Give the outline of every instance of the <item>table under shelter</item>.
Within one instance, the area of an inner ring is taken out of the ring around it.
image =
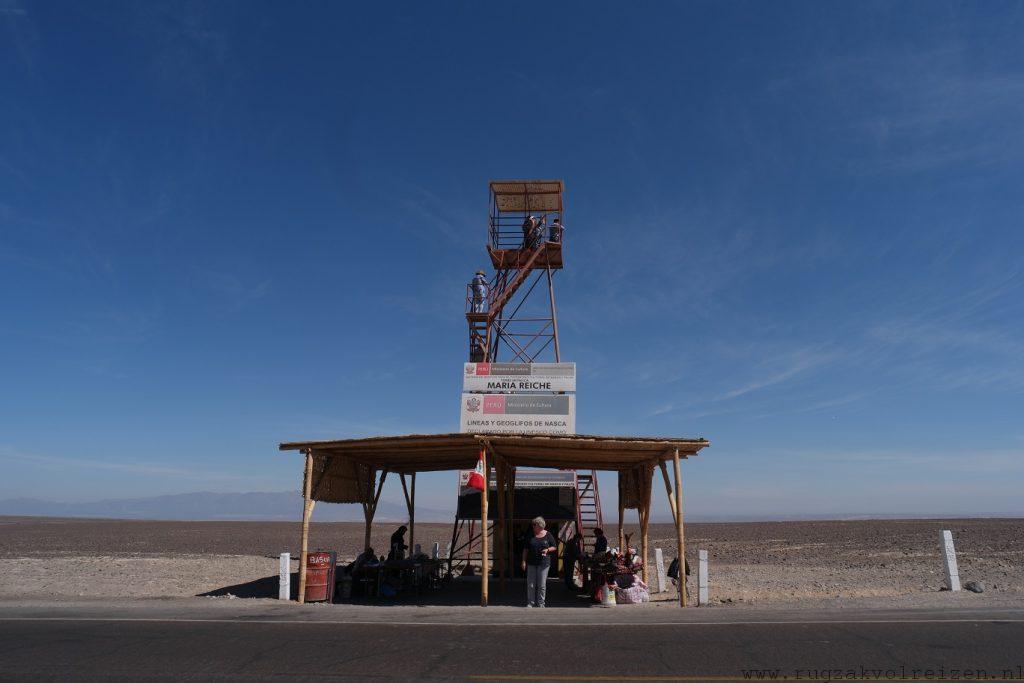
[[[572,435],[516,435],[455,433],[447,434],[390,436],[354,439],[281,443],[279,449],[303,452],[305,459],[301,553],[299,568],[299,603],[304,600],[310,518],[315,502],[356,503],[362,505],[365,521],[365,546],[369,547],[373,520],[385,480],[390,473],[399,476],[409,515],[410,549],[415,541],[415,485],[417,472],[473,469],[481,458],[484,463],[485,491],[491,491],[491,475],[495,477],[497,514],[493,528],[494,548],[489,548],[490,538],[486,532],[481,534],[481,606],[487,606],[492,554],[499,581],[510,582],[514,560],[507,522],[513,508],[516,467],[611,471],[618,473],[618,520],[620,547],[625,545],[622,533],[625,510],[637,509],[640,527],[642,567],[647,574],[648,534],[654,471],[660,468],[676,530],[680,558],[685,558],[685,547],[681,463],[711,444],[703,439]],[[481,528],[486,530],[489,518],[489,495],[481,495]],[[679,605],[686,605],[685,581],[679,580]],[[669,476],[667,464],[671,463],[674,477]]]

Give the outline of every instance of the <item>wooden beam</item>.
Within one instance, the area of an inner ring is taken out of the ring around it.
[[[405,501],[408,509],[410,501],[409,492],[406,484],[405,473],[399,473],[400,481],[402,488]]]
[[[414,489],[412,496],[407,485],[405,473],[400,473],[399,475],[405,501],[407,507],[408,523],[407,525],[410,533],[408,545],[410,558],[415,549],[414,540]],[[415,473],[411,473],[410,476],[414,482]]]
[[[515,517],[515,494],[516,470],[514,466],[506,460],[507,472],[507,494],[506,507],[508,511],[509,523],[509,532],[506,542],[506,552],[509,559],[509,575],[506,579],[506,591],[518,564],[518,562],[513,551],[515,539],[514,538],[514,529],[511,527]]]
[[[676,525],[679,563],[678,570],[679,603],[681,608],[686,606],[685,541],[683,519],[683,501],[681,485],[681,471],[679,454],[677,449],[674,453],[673,463],[675,479],[675,489]]]
[[[311,491],[310,499],[316,500],[323,487],[326,476],[332,462],[331,456],[325,454],[321,456],[323,459],[323,468],[321,469],[319,478],[316,485]],[[316,457],[314,454],[314,461]]]
[[[490,472],[486,448],[481,445],[480,452],[480,457],[483,462],[484,478],[484,489],[481,495],[481,551],[482,555],[481,584],[481,606],[485,608],[488,604],[489,578],[489,542],[487,530],[488,518],[488,505]]]
[[[346,455],[354,451],[398,452],[417,447],[447,450],[449,452],[474,452],[481,438],[489,438],[504,451],[505,447],[520,447],[533,448],[547,452],[572,449],[599,450],[614,450],[646,460],[660,453],[662,458],[668,459],[667,449],[679,448],[681,456],[692,455],[701,449],[710,445],[710,441],[694,439],[654,439],[613,437],[595,438],[572,436],[546,436],[480,435],[466,434],[425,435],[404,437],[390,437],[350,440],[295,442],[278,444],[281,451],[316,449],[324,452],[329,451],[339,455]]]
[[[678,516],[673,492],[668,472],[664,461],[659,461],[659,464],[667,494],[673,519],[673,524],[677,524]]]
[[[506,510],[504,490],[505,480],[504,460],[492,452],[496,478],[496,497],[498,509],[498,518],[495,525],[494,544],[494,554],[498,572],[499,584],[499,590],[504,592],[506,585],[505,581],[506,575],[505,539]]]
[[[364,531],[364,548],[370,548],[372,524],[385,480],[388,473],[387,468],[381,470],[379,482],[372,503],[364,505],[365,530]]]
[[[400,480],[407,508],[409,536],[408,548],[411,556],[415,548],[415,515],[414,511],[415,499],[415,471],[409,475],[412,483],[407,487],[406,477],[406,473],[399,473]]]
[[[624,524],[625,506],[623,498],[622,474],[621,471],[618,477],[619,481],[618,492],[618,540],[619,552],[624,554],[628,551],[625,545],[625,537]]]
[[[311,496],[313,457],[311,450],[307,450],[305,458],[305,470],[303,496],[303,515],[301,536],[299,578],[298,599],[299,604],[304,604],[307,573],[306,569],[308,548],[309,526],[313,503]]]
[[[642,569],[642,579],[649,584],[653,580],[653,576],[648,567],[648,535],[652,495],[654,465],[652,463],[644,466],[642,483],[643,487],[643,494],[641,502],[641,507],[643,511],[641,518],[641,539],[642,547],[641,551]]]

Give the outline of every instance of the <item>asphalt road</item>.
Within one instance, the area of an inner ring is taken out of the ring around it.
[[[917,677],[921,680],[978,676],[1024,678],[1024,612],[893,613],[735,613],[688,610],[684,618],[670,611],[634,613],[621,620],[610,611],[592,610],[582,618],[550,609],[532,619],[529,611],[505,609],[485,616],[465,611],[436,614],[413,610],[376,610],[370,618],[353,621],[333,610],[200,610],[136,609],[113,611],[83,607],[58,611],[0,608],[0,680],[192,679],[353,678],[516,680],[748,680],[775,675],[786,680],[821,680],[853,674],[862,680]]]

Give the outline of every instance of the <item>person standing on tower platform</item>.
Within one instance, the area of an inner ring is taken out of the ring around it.
[[[522,227],[523,235],[523,244],[522,249],[532,249],[536,236],[537,230],[540,224],[539,220],[536,216],[530,215],[524,220]]]
[[[488,285],[484,271],[478,270],[471,282],[472,304],[472,312],[477,313],[485,312],[486,308],[486,301]]]
[[[562,235],[564,228],[559,218],[555,218],[550,227],[550,232],[549,241],[556,243],[560,243],[562,240]]]

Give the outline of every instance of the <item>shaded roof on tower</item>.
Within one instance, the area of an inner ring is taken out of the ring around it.
[[[562,194],[564,190],[564,183],[560,180],[498,180],[490,182],[490,189],[500,212],[534,213],[557,212],[562,212]]]

